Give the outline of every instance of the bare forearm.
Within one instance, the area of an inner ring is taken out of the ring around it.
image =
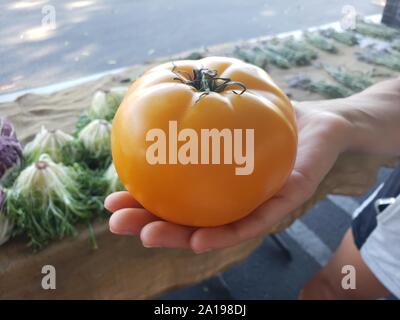
[[[350,140],[349,148],[353,150],[381,154],[391,154],[400,155],[400,78],[392,80],[384,81],[360,93],[346,99],[341,111],[345,118],[354,126],[353,135]]]
[[[381,82],[360,93],[344,99],[334,100],[334,103],[328,103],[327,109],[335,113],[340,115],[349,122],[350,126],[346,149],[374,154],[400,155],[400,78]]]

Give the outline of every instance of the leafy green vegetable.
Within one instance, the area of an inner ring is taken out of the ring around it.
[[[96,119],[98,120],[94,120],[81,130],[78,136],[78,140],[82,142],[86,150],[91,153],[96,157],[100,157],[103,153],[110,153],[110,145],[111,123],[105,120],[100,120]]]
[[[103,118],[107,116],[110,112],[110,109],[108,105],[106,92],[102,91],[97,91],[93,96],[91,106],[89,110],[89,115],[95,118]]]
[[[9,218],[7,217],[4,209],[6,200],[6,192],[0,185],[0,246],[6,242],[7,242],[11,235],[12,229],[13,229],[13,225]]]
[[[325,71],[334,79],[346,87],[356,92],[359,92],[365,89],[374,84],[374,80],[366,73],[354,71],[351,71],[343,67],[337,67],[330,65],[323,65]]]
[[[114,87],[107,91],[97,91],[94,95],[89,110],[83,112],[80,116],[75,126],[75,136],[86,126],[93,120],[98,119],[103,119],[108,121],[112,120],[128,89],[127,87]]]
[[[304,37],[308,43],[319,49],[330,53],[334,53],[334,54],[338,52],[337,48],[331,40],[315,32],[304,32]]]
[[[340,86],[329,83],[323,80],[319,80],[311,83],[309,89],[310,91],[318,93],[328,98],[340,98],[349,96],[353,94],[352,92],[347,89]]]
[[[108,184],[107,191],[108,195],[110,193],[126,190],[120,181],[113,163],[111,163],[104,175],[104,177]]]
[[[377,65],[385,66],[386,67],[393,70],[400,71],[400,58],[395,55],[394,55],[387,51],[383,50],[379,50],[371,48],[366,48],[361,52],[357,52],[358,59],[365,62]]]
[[[203,58],[206,56],[203,53],[199,52],[195,51],[197,52],[193,52],[189,54],[182,59],[186,60],[198,60]]]
[[[16,136],[16,134],[13,125],[6,118],[0,117],[0,181],[4,182],[14,172],[20,167],[22,160],[22,147]]]
[[[275,52],[267,47],[263,48],[259,47],[254,47],[252,48],[236,48],[234,54],[241,59],[245,61],[253,64],[265,69],[269,64],[273,64],[279,68],[286,69],[290,68],[291,64],[284,56],[279,53]]]
[[[30,239],[30,243],[35,249],[39,249],[48,244],[50,240],[63,238],[65,236],[77,234],[74,224],[80,222],[88,222],[95,217],[95,213],[100,207],[105,185],[103,180],[88,170],[81,168],[76,164],[71,168],[60,163],[56,163],[46,154],[42,154],[37,161],[24,169],[17,178],[13,186],[7,193],[6,212],[15,224],[15,230],[17,234],[24,234]]]
[[[272,51],[267,48],[261,48],[257,47],[253,49],[255,50],[257,54],[262,55],[263,55],[268,62],[282,69],[287,69],[291,67],[291,65],[289,61],[283,56]]]
[[[67,134],[60,130],[47,130],[43,125],[40,131],[34,138],[34,139],[25,146],[23,151],[24,157],[27,163],[30,163],[37,160],[41,154],[46,153],[55,161],[58,162],[62,161],[62,148],[69,142],[73,140],[73,138],[71,135]]]
[[[293,37],[289,37],[288,39],[284,41],[284,45],[289,48],[296,51],[305,53],[307,55],[308,59],[313,60],[318,58],[318,55],[316,51],[309,47],[305,41],[301,40],[295,40]]]
[[[252,48],[241,48],[237,47],[234,51],[234,55],[244,61],[255,65],[261,68],[266,69],[268,64],[268,60],[265,55],[261,52],[257,51],[257,52]]]
[[[392,75],[391,73],[380,69],[372,68],[372,69],[366,72],[366,74],[370,77],[374,78],[375,77],[383,77],[385,78],[392,77]]]
[[[289,80],[289,87],[296,88],[313,92],[318,93],[325,97],[330,98],[338,98],[350,96],[353,92],[342,86],[333,84],[323,80],[319,80],[315,81],[304,75],[300,74],[293,77]]]
[[[389,27],[382,24],[378,24],[366,21],[360,17],[357,17],[356,23],[355,26],[355,31],[363,35],[373,37],[380,38],[388,40],[390,40],[399,35],[400,33],[398,30]]]
[[[391,48],[388,48],[384,51],[388,54],[398,59],[399,61],[400,59],[400,52],[396,50]]]
[[[102,214],[106,213],[104,206],[104,201],[105,197],[108,193],[109,182],[104,176],[104,170],[99,169],[95,170],[91,170],[80,164],[75,163],[72,167],[77,174],[76,180],[82,191],[82,196],[85,200],[85,204],[92,214]]]
[[[94,94],[89,112],[89,116],[90,116],[94,119],[112,119],[116,111],[123,99],[128,89],[127,87],[115,87],[107,91],[98,91]]]
[[[400,51],[400,40],[396,40],[392,42],[392,46],[391,46],[393,50],[395,50]]]
[[[81,130],[93,120],[89,115],[87,111],[83,111],[78,118],[77,122],[75,123],[75,127],[74,136],[77,136]]]
[[[349,46],[353,46],[359,44],[358,39],[356,35],[353,32],[347,31],[340,32],[333,29],[334,28],[328,28],[330,29],[325,29],[320,31],[321,34],[326,37],[329,38],[336,40],[336,41]]]
[[[111,123],[105,120],[100,119],[92,120],[89,124],[88,124],[79,132],[77,137],[68,143],[63,148],[63,162],[68,165],[72,165],[74,163],[79,163],[84,164],[89,168],[94,170],[99,169],[105,170],[111,163],[111,146],[110,142],[111,128]]]
[[[265,48],[271,51],[276,54],[281,56],[288,60],[290,64],[301,66],[310,65],[311,63],[314,58],[308,54],[308,52],[303,50],[303,51],[293,49],[288,46],[286,46],[283,44],[273,44],[273,42],[267,44]]]

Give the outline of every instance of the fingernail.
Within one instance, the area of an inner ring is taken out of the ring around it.
[[[209,252],[213,250],[213,248],[204,248],[206,249],[199,250],[195,250],[193,251],[197,254],[200,254]]]
[[[110,232],[111,232],[118,235],[127,235],[131,236],[135,234],[132,231],[128,230],[117,230],[119,231],[113,230],[111,227],[109,228]]]
[[[147,244],[143,243],[143,246],[146,248],[160,248],[161,246],[153,244]]]

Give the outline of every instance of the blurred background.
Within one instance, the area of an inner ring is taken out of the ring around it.
[[[159,57],[163,57],[187,50],[218,44],[315,26],[339,20],[343,15],[343,6],[354,6],[358,13],[365,15],[382,13],[382,1],[360,0],[332,0],[328,1],[312,0],[304,1],[282,0],[205,0],[201,1],[173,0],[168,1],[158,0],[89,0],[71,1],[51,0],[11,1],[1,0],[0,8],[0,94],[62,82],[132,65]],[[42,25],[42,18],[53,10],[55,15],[54,29]]]

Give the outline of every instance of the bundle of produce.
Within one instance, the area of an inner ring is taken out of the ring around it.
[[[319,80],[315,81],[306,76],[302,74],[299,74],[289,79],[289,87],[296,88],[313,92],[318,93],[327,98],[339,98],[349,96],[354,93],[350,90],[342,86],[333,84],[323,80]]]
[[[266,69],[268,64],[268,61],[264,53],[260,51],[253,48],[244,48],[236,47],[233,54],[240,59],[244,61],[255,65],[261,68]]]
[[[385,77],[383,78],[393,77],[393,75],[391,73],[381,69],[373,68],[372,69],[366,72],[366,73],[368,76],[373,78],[378,77]]]
[[[107,194],[119,191],[121,191],[125,190],[125,189],[120,180],[117,174],[115,167],[113,163],[112,162],[106,171],[105,170],[104,177],[107,183]]]
[[[307,55],[308,59],[313,60],[318,58],[318,55],[316,51],[311,48],[310,47],[305,41],[301,40],[296,40],[292,37],[288,37],[284,42],[284,46],[296,51],[301,52]]]
[[[392,48],[393,47],[389,47],[384,50],[384,51],[390,55],[400,60],[400,51],[398,51]]]
[[[272,64],[279,68],[283,69],[287,69],[291,67],[291,64],[288,59],[281,55],[267,48],[263,50],[261,49],[264,53],[268,61]]]
[[[359,92],[365,89],[374,84],[374,81],[368,73],[357,71],[351,71],[343,67],[338,67],[324,64],[323,67],[326,72],[334,79],[341,84],[355,92]]]
[[[270,64],[274,65],[282,69],[287,69],[291,67],[289,60],[282,55],[269,49],[268,47],[264,48],[258,47],[253,48],[249,49],[240,48],[236,48],[234,55],[244,61],[251,63],[264,69],[266,69],[266,66]]]
[[[30,163],[37,160],[41,154],[46,153],[56,162],[61,162],[63,159],[63,147],[73,140],[72,136],[58,129],[56,130],[48,130],[42,125],[40,132],[36,134],[36,135],[32,141],[25,145],[23,152],[24,158],[27,163]]]
[[[307,51],[303,50],[296,50],[290,47],[285,45],[284,43],[279,44],[271,41],[264,48],[278,55],[283,57],[289,61],[289,63],[298,66],[304,66],[309,65],[311,64],[313,59],[314,59]]]
[[[304,32],[304,37],[308,43],[309,43],[313,46],[323,51],[336,54],[338,50],[334,43],[329,39],[316,32]]]
[[[382,24],[378,24],[370,22],[365,21],[362,17],[357,17],[355,25],[355,31],[365,36],[366,36],[385,39],[386,40],[390,40],[400,35],[399,31],[395,29]]]
[[[22,147],[16,136],[16,134],[13,125],[6,118],[0,117],[0,182],[4,185],[8,185],[12,184],[20,169],[22,161]],[[5,212],[6,194],[6,190],[0,185],[0,245],[4,244],[10,237],[13,228],[13,224]]]
[[[7,242],[11,235],[12,229],[13,229],[13,225],[9,218],[7,217],[4,209],[6,200],[6,192],[0,185],[0,246],[6,242]]]
[[[111,164],[111,148],[110,144],[111,124],[109,121],[100,119],[93,120],[80,130],[76,138],[66,144],[62,149],[63,155],[63,163],[71,165],[77,163],[85,164],[89,168],[95,170],[104,170]]]
[[[115,113],[122,101],[128,89],[127,87],[114,87],[107,91],[97,91],[94,95],[89,109],[81,114],[76,124],[76,134],[89,123],[93,120],[98,119],[102,119],[110,121],[113,119]]]
[[[356,55],[357,55],[359,60],[362,61],[372,64],[384,66],[388,68],[396,71],[400,71],[400,60],[398,56],[394,55],[386,50],[379,50],[372,48],[366,48],[361,52],[357,52]]]
[[[74,225],[79,222],[90,222],[95,216],[95,212],[102,209],[102,199],[107,184],[101,178],[76,164],[72,167],[66,166],[60,163],[55,163],[48,154],[42,154],[37,161],[31,164],[21,171],[11,188],[7,190],[7,197],[5,207],[6,214],[15,224],[15,234],[23,234],[28,237],[32,246],[36,249],[43,248],[51,239],[59,239],[65,236],[77,234]]]
[[[320,31],[321,34],[325,37],[330,38],[336,40],[336,41],[349,46],[353,46],[358,44],[359,42],[357,37],[353,32],[347,31],[339,32],[332,28],[328,28],[330,29],[325,29]]]
[[[10,122],[6,118],[0,117],[0,180],[4,185],[6,180],[10,179],[20,166],[22,159],[22,147],[16,136],[14,128]]]
[[[74,136],[70,135],[59,130],[50,131],[43,127],[33,140],[27,144],[23,150],[10,123],[4,119],[0,119],[0,164],[1,182],[6,188],[0,190],[0,243],[4,242],[12,235],[25,235],[34,249],[40,249],[47,245],[51,240],[77,234],[76,225],[84,223],[92,230],[90,223],[95,217],[101,217],[105,214],[103,204],[105,196],[111,192],[123,190],[114,167],[111,163],[111,148],[110,143],[111,123],[104,119],[111,119],[126,92],[126,88],[114,88],[107,92],[97,92],[94,96],[90,109],[83,114],[85,118],[81,117],[77,126],[78,130]]]
[[[400,40],[395,40],[394,42],[393,40],[391,47],[393,50],[400,51]]]
[[[184,57],[183,59],[188,60],[198,60],[203,58],[206,56],[203,53],[196,51],[193,52]]]

